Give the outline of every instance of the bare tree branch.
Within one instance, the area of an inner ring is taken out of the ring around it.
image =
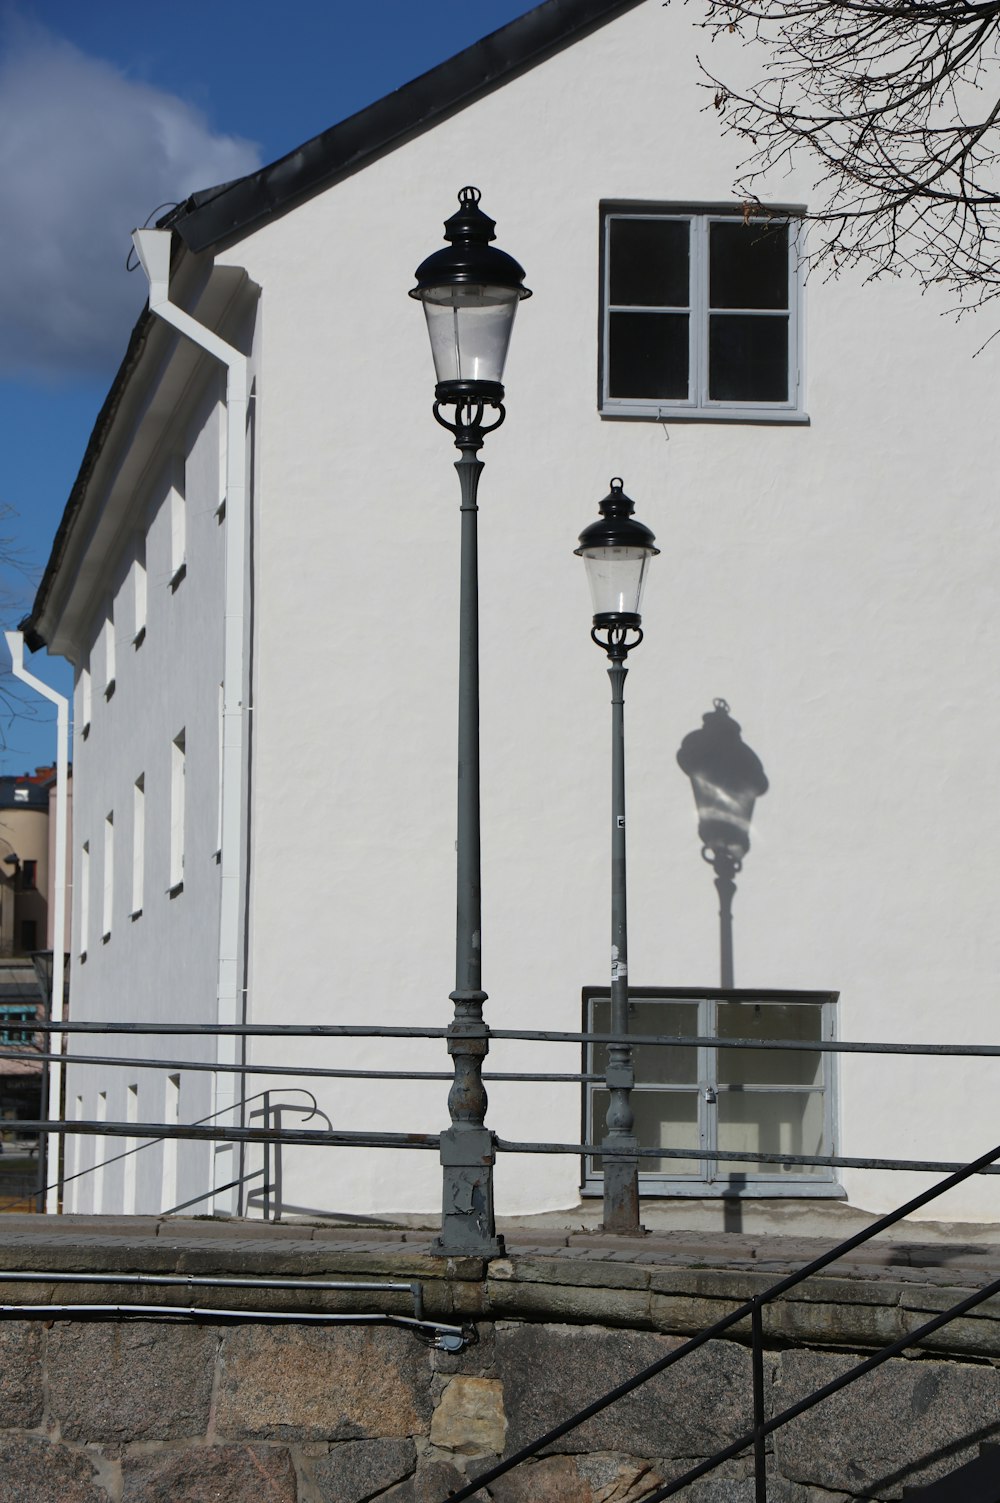
[[[1000,64],[1000,0],[709,0],[704,26],[712,36],[735,35],[748,45],[763,43],[769,52],[758,83],[736,90],[701,61],[712,103],[727,128],[752,146],[736,187],[743,199],[756,204],[761,182],[804,150],[818,165],[818,202],[807,217],[823,228],[812,259],[835,272],[847,264],[864,262],[873,276],[910,270],[926,285],[942,284],[956,292],[960,307],[976,306],[1000,296]]]

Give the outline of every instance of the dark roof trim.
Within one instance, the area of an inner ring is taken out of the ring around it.
[[[283,158],[239,180],[197,193],[159,222],[173,228],[191,251],[198,252],[239,238],[308,197],[369,164],[374,158],[435,124],[635,6],[643,0],[548,0],[426,73],[307,142]]]
[[[46,639],[37,631],[37,623],[42,614],[54,579],[60,567],[91,476],[111,430],[131,373],[137,367],[150,334],[157,320],[146,307],[143,311],[133,329],[125,355],[94,425],[82,462],[58,527],[48,562],[37,590],[31,611],[19,624],[29,651],[33,652],[46,645]]]

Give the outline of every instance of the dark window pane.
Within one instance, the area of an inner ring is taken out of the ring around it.
[[[710,307],[716,308],[788,309],[788,224],[772,226],[755,223],[745,225],[740,219],[731,222],[710,224]]]
[[[821,1006],[812,1004],[720,1003],[718,1009],[718,1037],[733,1038],[811,1041],[820,1039],[822,1023]],[[817,1085],[821,1084],[821,1054],[810,1051],[745,1050],[719,1049],[718,1054],[718,1079],[720,1083],[743,1086],[784,1084]]]
[[[818,1156],[825,1152],[823,1099],[819,1092],[782,1093],[720,1092],[718,1100],[718,1148],[723,1152],[761,1152]],[[779,1166],[760,1161],[720,1159],[714,1171],[716,1177],[726,1176],[736,1182],[749,1175],[829,1175],[824,1166],[792,1165]]]
[[[696,1153],[699,1147],[698,1096],[696,1092],[665,1092],[636,1090],[632,1093],[631,1103],[635,1119],[634,1130],[641,1146],[692,1150]],[[698,1175],[701,1171],[701,1162],[696,1158],[666,1158],[644,1157],[639,1160],[639,1174]],[[594,1142],[601,1142],[605,1136],[607,1112],[610,1104],[608,1092],[599,1088],[593,1092],[593,1117],[591,1129]],[[593,1163],[596,1172],[603,1173],[603,1160],[595,1155]]]
[[[609,396],[613,398],[684,400],[688,399],[689,321],[687,314],[611,313],[609,320]]]
[[[711,314],[710,318],[709,341],[709,396],[712,400],[737,402],[746,401],[784,402],[788,400],[788,318],[780,316],[730,315]]]
[[[610,305],[687,307],[689,303],[689,246],[690,224],[683,220],[625,219],[612,218],[610,226]]]
[[[698,1053],[695,1047],[676,1047],[653,1045],[634,1045],[633,1058],[637,1083],[678,1084],[696,1084],[698,1079]],[[636,1035],[695,1036],[698,1032],[698,1003],[639,1000],[629,1000],[629,1031]],[[610,999],[595,999],[593,1006],[593,1032],[611,1032]],[[604,1074],[608,1062],[606,1045],[594,1044],[591,1069]]]

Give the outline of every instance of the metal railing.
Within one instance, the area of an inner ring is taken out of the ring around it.
[[[660,1503],[740,1453],[753,1452],[756,1503],[767,1503],[766,1438],[803,1413],[1000,1292],[1000,1278],[967,1297],[776,1415],[767,1416],[764,1380],[764,1310],[795,1287],[974,1176],[1000,1174],[1000,1146],[968,1164],[926,1159],[712,1149],[702,1146],[638,1148],[639,1159],[696,1159],[759,1164],[940,1173],[948,1177],[736,1308],[726,1316],[450,1496],[460,1503],[717,1337],[728,1335],[751,1344],[753,1426],[666,1485],[645,1494],[641,1503]],[[309,1099],[325,1126],[285,1126],[292,1105],[270,1086],[196,1122],[171,1124],[83,1120],[23,1122],[21,1130],[66,1135],[88,1135],[149,1140],[126,1152],[140,1152],[163,1138],[262,1146],[263,1167],[241,1176],[233,1185],[259,1181],[249,1198],[252,1208],[278,1220],[284,1210],[281,1152],[297,1146],[434,1151],[442,1146],[439,1132],[369,1131],[336,1127]],[[76,1021],[43,1025],[49,1035],[159,1037],[222,1037],[335,1040],[448,1040],[447,1028],[307,1024],[251,1025],[113,1023]],[[226,1064],[204,1060],[79,1052],[75,1049],[45,1052],[40,1058],[70,1067],[235,1073],[245,1080],[258,1076],[316,1080],[451,1081],[452,1071],[375,1069],[262,1062]],[[913,1056],[936,1058],[996,1058],[1000,1045],[912,1043],[805,1039],[722,1038],[712,1035],[629,1034],[629,1044],[667,1048]],[[491,1029],[490,1041],[599,1045],[621,1042],[621,1034],[583,1030]],[[607,1142],[548,1142],[501,1138],[493,1134],[495,1149],[502,1154],[607,1156]],[[484,1082],[603,1083],[603,1073],[582,1071],[483,1071]],[[215,1185],[173,1211],[210,1199],[221,1191]],[[240,1125],[214,1120],[236,1111],[244,1113]]]
[[[440,1149],[440,1132],[370,1131],[333,1127],[292,1129],[281,1125],[273,1104],[249,1115],[268,1119],[260,1126],[211,1125],[211,1116],[192,1123],[26,1120],[17,1125],[26,1133],[166,1139],[261,1145],[272,1148],[295,1145],[433,1151]],[[34,1025],[37,1031],[56,1035],[154,1037],[223,1037],[287,1039],[447,1040],[447,1028],[304,1024],[244,1025],[75,1021]],[[65,1066],[142,1069],[317,1080],[452,1081],[451,1071],[374,1069],[261,1062],[226,1063],[171,1057],[49,1051],[33,1054],[42,1063],[59,1062]],[[808,1039],[723,1038],[713,1035],[628,1034],[630,1046],[744,1051],[923,1056],[937,1058],[992,1058],[1000,1056],[1000,1045],[913,1043]],[[788,1167],[953,1173],[965,1167],[960,1161],[821,1153],[783,1153],[767,1149],[715,1149],[698,1144],[678,1147],[638,1147],[639,1159],[720,1161]],[[606,1142],[557,1142],[505,1138],[492,1134],[498,1153],[608,1158]],[[490,1041],[609,1045],[624,1036],[604,1031],[491,1029]],[[483,1083],[604,1084],[603,1072],[581,1071],[483,1071]],[[1000,1166],[989,1165],[976,1172],[1000,1175]],[[263,1091],[245,1101],[274,1098],[274,1092]],[[212,1116],[225,1115],[239,1109],[239,1101]],[[0,1060],[19,1057],[0,1048]],[[208,1199],[223,1187],[217,1187],[200,1198]],[[751,999],[764,993],[739,994]]]

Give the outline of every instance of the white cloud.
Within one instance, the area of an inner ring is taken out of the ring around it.
[[[126,77],[112,64],[88,55],[40,27],[13,20],[4,30],[0,63],[0,376],[44,379],[111,373],[124,351],[127,333],[145,298],[146,286],[141,270],[129,276],[124,269],[132,231],[161,203],[183,200],[190,192],[245,174],[260,164],[256,146],[246,140],[214,133],[202,113],[178,97]]]

